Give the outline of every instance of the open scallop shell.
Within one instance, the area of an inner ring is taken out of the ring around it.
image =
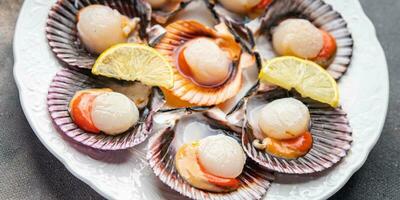
[[[321,0],[274,0],[264,15],[260,20],[249,23],[248,26],[257,36],[256,46],[256,50],[266,59],[268,59],[275,56],[272,46],[269,41],[265,41],[266,39],[271,40],[271,29],[277,25],[280,21],[291,17],[307,19],[317,27],[331,34],[336,39],[337,49],[336,55],[335,55],[326,70],[337,80],[346,72],[351,62],[353,49],[353,41],[352,36],[343,17],[330,6]]]
[[[215,105],[223,102],[232,97],[241,89],[242,83],[242,69],[238,62],[234,62],[233,69],[229,78],[223,85],[214,88],[198,86],[189,79],[182,75],[176,67],[173,68],[174,78],[174,87],[170,90],[172,94],[180,98],[180,99],[196,105],[205,106]],[[212,29],[203,25],[196,21],[190,20],[179,20],[167,26],[166,29],[167,33],[165,35],[156,46],[155,48],[168,59],[172,66],[176,66],[176,60],[175,53],[183,44],[192,39],[199,37],[206,37],[213,38],[226,37]],[[233,41],[227,40],[227,45],[234,43],[236,49],[242,48],[237,44]]]
[[[145,9],[143,5],[134,0],[106,0],[102,1],[92,0],[58,0],[51,9],[48,16],[46,27],[46,36],[52,51],[53,51],[57,58],[70,66],[91,69],[96,59],[96,55],[92,55],[87,51],[77,35],[77,30],[76,26],[77,20],[77,14],[81,8],[94,4],[100,4],[105,5],[117,10],[122,14],[130,18],[137,17],[141,18],[139,34],[141,38],[146,38],[146,31],[149,30],[150,12]]]
[[[243,123],[242,145],[248,156],[262,166],[270,170],[282,173],[293,174],[305,174],[323,171],[331,167],[342,159],[347,153],[351,146],[352,138],[352,130],[350,126],[345,112],[340,108],[333,108],[326,104],[320,103],[310,99],[301,97],[297,95],[282,89],[277,89],[264,93],[258,94],[249,98],[245,104],[246,111],[250,109],[255,109],[259,106],[265,105],[273,100],[288,97],[293,97],[303,102],[309,109],[311,117],[311,125],[310,129],[313,139],[313,146],[309,152],[304,156],[297,159],[285,159],[273,156],[263,151],[258,150],[251,144],[255,138],[252,132],[254,131],[248,122],[248,115],[247,111]]]
[[[189,184],[180,176],[175,168],[175,155],[178,148],[183,144],[191,141],[200,139],[207,136],[207,134],[194,134],[189,136],[181,133],[180,131],[176,131],[178,126],[182,123],[192,120],[196,122],[204,122],[213,130],[215,130],[208,134],[225,134],[234,138],[240,141],[240,137],[235,133],[225,126],[216,121],[212,120],[202,113],[192,113],[188,111],[177,110],[166,114],[175,116],[166,118],[173,119],[150,138],[148,146],[147,158],[149,161],[150,166],[161,181],[184,196],[194,199],[215,199],[222,200],[251,199],[260,199],[266,194],[267,190],[270,186],[273,176],[268,172],[261,168],[256,164],[249,160],[247,160],[243,173],[238,177],[241,183],[240,189],[227,193],[216,193],[204,191],[193,187]]]
[[[140,110],[140,118],[138,124],[124,133],[116,136],[111,136],[100,133],[101,134],[95,134],[89,133],[81,129],[75,124],[70,115],[68,110],[68,106],[75,93],[80,90],[94,88],[101,88],[108,87],[106,80],[99,80],[98,78],[87,75],[77,70],[67,69],[63,69],[57,73],[50,85],[47,98],[47,103],[50,116],[55,126],[66,136],[79,143],[96,149],[107,150],[118,150],[130,148],[144,141],[152,131],[153,125],[152,119],[154,115],[164,104],[161,94],[158,90],[154,88],[147,106]]]

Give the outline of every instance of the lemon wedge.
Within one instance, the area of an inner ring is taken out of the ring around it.
[[[122,44],[118,44],[108,49],[101,54],[96,61],[92,69],[92,74],[129,81],[139,81],[150,86],[157,86],[167,88],[173,88],[173,74],[172,67],[164,57],[154,49],[146,45],[131,43],[124,43]]]
[[[265,62],[259,76],[260,80],[266,82],[274,84],[286,89],[289,90],[293,88],[304,97],[308,97],[321,102],[329,104],[333,107],[337,107],[339,103],[339,95],[337,83],[327,71],[314,62],[290,56],[281,56],[283,57],[278,57]]]

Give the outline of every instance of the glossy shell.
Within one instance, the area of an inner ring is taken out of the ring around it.
[[[146,38],[146,32],[149,28],[149,12],[144,9],[143,6],[134,0],[107,0],[103,1],[91,0],[58,0],[51,9],[49,13],[46,25],[46,35],[49,44],[56,57],[68,65],[74,67],[91,69],[97,56],[89,53],[85,48],[78,36],[76,27],[77,19],[77,14],[81,8],[94,4],[100,4],[108,6],[119,11],[121,14],[130,18],[139,17],[141,20],[139,34],[142,38]]]
[[[252,144],[254,137],[252,133],[253,129],[249,124],[245,116],[243,123],[242,145],[247,155],[254,161],[270,170],[282,173],[293,174],[305,174],[319,172],[329,168],[340,161],[345,156],[351,147],[352,137],[352,130],[349,124],[346,113],[340,108],[333,108],[326,104],[320,103],[310,99],[301,97],[297,95],[282,89],[276,89],[271,91],[250,97],[245,104],[246,111],[266,104],[276,99],[288,97],[293,97],[303,102],[309,109],[311,117],[311,125],[310,129],[313,139],[313,146],[309,152],[304,156],[297,159],[285,159],[276,157],[262,151],[257,150]]]
[[[173,68],[174,78],[174,86],[170,91],[176,96],[183,100],[196,105],[205,106],[215,105],[221,103],[234,96],[240,89],[242,85],[242,70],[240,66],[238,66],[238,62],[234,63],[233,69],[228,80],[223,85],[213,88],[209,88],[198,86],[189,79],[183,76],[176,67]],[[188,41],[195,38],[202,37],[217,38],[221,37],[216,31],[195,21],[187,20],[180,20],[168,25],[166,28],[167,33],[160,41],[155,48],[168,59],[172,66],[176,66],[176,53],[179,48]],[[239,44],[235,43],[235,48],[240,48]]]
[[[223,125],[206,117],[201,113],[182,112],[178,111],[177,115],[179,115],[176,121],[173,121],[160,129],[149,141],[147,156],[150,166],[161,181],[184,196],[194,199],[216,199],[223,200],[246,199],[259,199],[263,198],[267,191],[273,178],[270,173],[262,169],[254,163],[248,160],[242,173],[238,178],[241,183],[240,189],[227,193],[213,193],[197,189],[188,184],[178,173],[175,168],[175,156],[176,152],[179,147],[175,144],[182,144],[175,141],[182,141],[178,138],[185,138],[180,134],[175,132],[175,126],[181,122],[179,121],[194,120],[198,122],[202,121],[210,124],[210,127],[214,130],[218,130],[223,133],[236,139],[240,140],[238,136]],[[195,139],[202,139],[200,137]]]
[[[152,130],[153,125],[152,120],[154,114],[164,104],[160,92],[154,88],[152,96],[146,107],[140,110],[140,115],[138,124],[124,133],[116,136],[111,136],[103,134],[94,134],[86,132],[78,127],[73,121],[69,113],[68,108],[70,101],[75,93],[80,90],[94,88],[101,88],[108,87],[106,80],[99,80],[98,78],[89,76],[77,70],[67,69],[63,69],[57,73],[50,85],[47,97],[47,103],[50,116],[55,126],[62,134],[76,142],[96,149],[107,150],[118,150],[130,148],[144,141],[148,136]]]
[[[331,5],[327,4],[321,0],[277,0],[272,3],[265,14],[261,19],[259,24],[255,23],[249,24],[250,29],[261,35],[260,37],[266,36],[268,40],[267,45],[257,42],[256,43],[256,51],[258,51],[267,59],[276,56],[270,44],[271,36],[271,29],[279,24],[280,21],[289,18],[301,18],[306,19],[313,23],[317,27],[331,34],[336,39],[337,51],[326,70],[337,80],[345,74],[351,62],[353,50],[353,39],[346,22],[340,14],[333,9]]]

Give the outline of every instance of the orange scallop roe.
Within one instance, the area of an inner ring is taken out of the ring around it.
[[[276,156],[288,159],[295,159],[299,157],[303,156],[308,153],[312,146],[313,141],[312,136],[310,132],[305,132],[305,133],[298,137],[293,139],[283,140],[279,140],[268,137],[267,139],[267,143],[266,150],[267,152]]]
[[[163,88],[161,88],[162,91],[164,95],[166,102],[167,105],[174,108],[184,108],[197,106],[194,104],[192,104],[187,101],[182,100],[178,97],[173,94],[170,90]]]
[[[75,94],[70,102],[69,106],[69,110],[71,117],[76,125],[80,128],[84,130],[89,132],[98,134],[101,131],[97,128],[96,128],[92,120],[91,116],[93,101],[94,101],[96,97],[105,92],[111,92],[111,90],[109,89],[88,89],[90,90],[85,90],[79,91]]]
[[[255,6],[255,9],[263,9],[270,5],[271,4],[273,0],[261,0],[261,2]]]
[[[199,158],[198,154],[196,157],[196,161],[198,164],[201,170],[208,181],[209,182],[220,187],[229,188],[229,190],[236,190],[240,185],[240,181],[236,178],[227,178],[216,176],[207,172],[205,168],[202,165],[199,159]]]
[[[317,57],[316,56],[313,60],[323,66],[327,66],[327,63],[332,57],[336,52],[337,48],[336,41],[334,37],[330,34],[327,32],[323,30],[320,30],[322,34],[323,38],[323,46],[320,52]]]

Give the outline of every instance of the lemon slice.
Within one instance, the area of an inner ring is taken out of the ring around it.
[[[314,62],[290,56],[284,56],[275,58],[264,63],[264,65],[259,75],[260,80],[274,84],[289,90],[293,88],[297,91],[304,97],[309,97],[313,99],[330,105],[333,107],[338,107],[339,96],[338,87],[336,81],[320,66]]]
[[[93,74],[122,80],[133,81],[139,81],[150,86],[157,86],[167,88],[173,88],[173,73],[172,68],[168,61],[159,53],[154,49],[146,45],[131,43],[124,43],[122,44],[118,44],[108,49],[101,54],[96,61],[92,69]]]

